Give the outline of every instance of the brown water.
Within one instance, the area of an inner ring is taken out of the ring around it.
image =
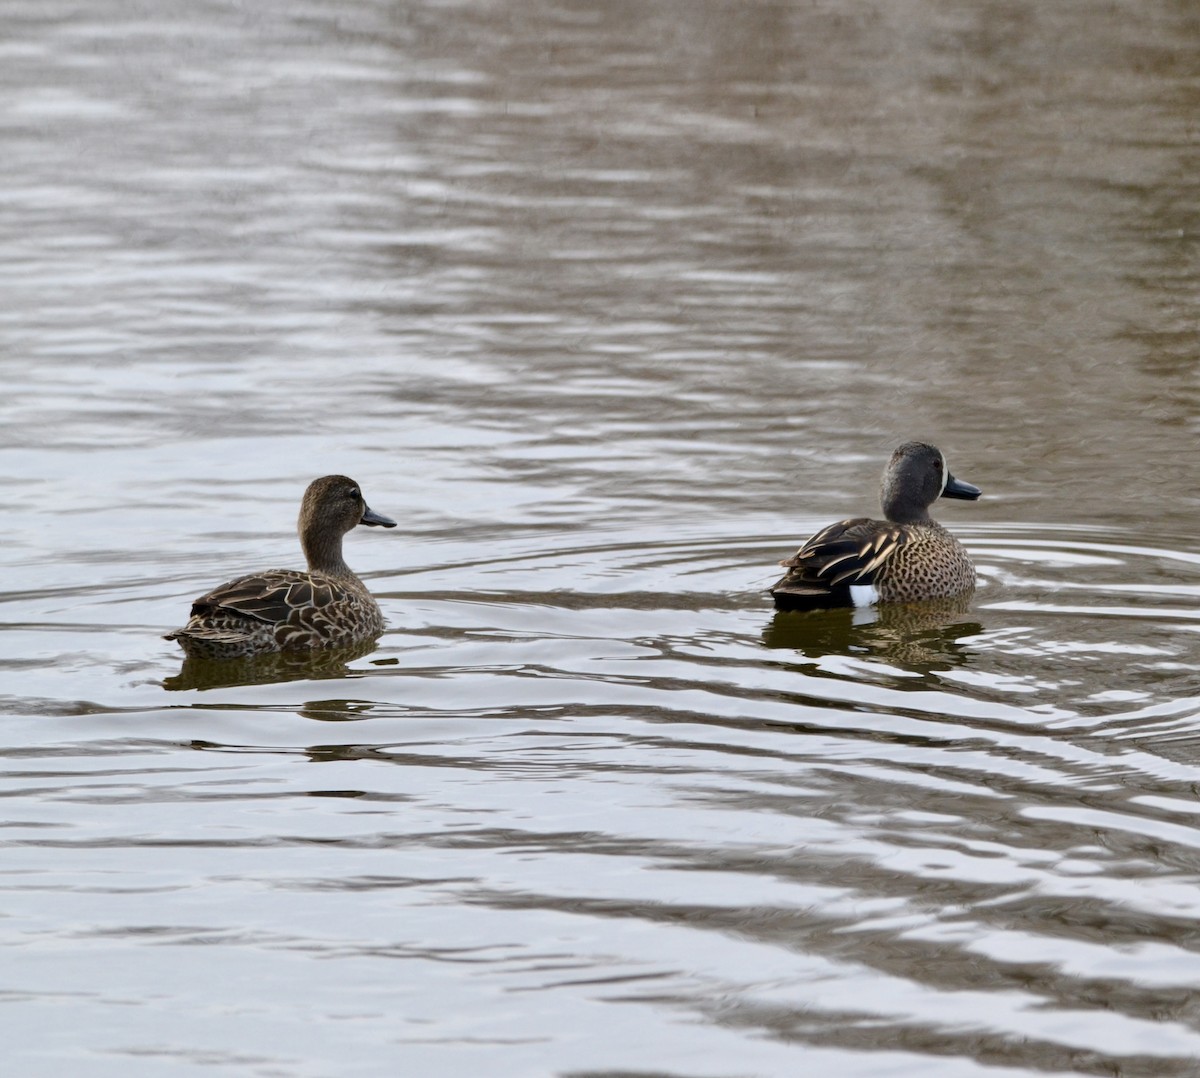
[[[1200,402],[1200,16],[1194,3],[541,3],[282,0],[144,4],[9,0],[0,37],[0,372],[0,629],[0,1031],[7,1074],[326,1076],[943,1076],[1200,1074],[1200,514],[1195,465]],[[391,627],[372,653],[198,675],[159,634],[180,624],[192,597],[241,571],[299,561],[292,521],[308,479],[350,473],[400,529],[351,535],[347,555],[378,594]],[[878,471],[894,443],[931,438],[986,498],[938,510],[979,562],[982,586],[965,611],[775,616],[761,590],[817,524],[874,509]]]

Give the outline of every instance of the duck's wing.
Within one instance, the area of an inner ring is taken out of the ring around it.
[[[293,570],[271,570],[246,576],[224,584],[196,600],[192,605],[191,618],[203,618],[218,614],[234,614],[252,620],[270,624],[285,622],[294,611],[303,608],[322,608],[337,600],[344,592],[336,582],[325,578],[315,578],[305,573]]]
[[[868,518],[852,518],[830,525],[812,536],[793,557],[780,563],[789,571],[770,590],[778,606],[852,605],[850,587],[856,585],[873,586],[883,567],[908,540],[908,533],[900,525]]]

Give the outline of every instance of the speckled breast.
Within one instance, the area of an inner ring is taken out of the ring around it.
[[[910,531],[908,541],[902,545],[888,562],[876,582],[881,600],[887,602],[910,602],[956,596],[974,590],[977,572],[965,549],[951,534],[938,524],[917,526]]]

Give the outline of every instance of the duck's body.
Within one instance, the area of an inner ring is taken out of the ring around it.
[[[358,524],[394,528],[395,522],[368,509],[356,483],[343,476],[327,476],[314,481],[305,492],[298,526],[308,565],[308,572],[279,569],[243,576],[220,586],[194,601],[188,623],[165,638],[176,640],[190,657],[223,659],[286,651],[300,651],[348,645],[380,635],[384,627],[381,611],[366,587],[342,559],[342,536]]]
[[[938,448],[925,443],[909,442],[896,449],[884,473],[880,499],[886,519],[856,518],[833,523],[810,538],[793,557],[780,563],[789,570],[770,590],[778,609],[803,609],[836,606],[867,606],[878,602],[897,603],[949,598],[971,592],[975,585],[975,568],[959,541],[929,516],[928,506],[939,497],[973,500],[980,496],[980,489],[952,477]]]
[[[338,579],[319,572],[278,569],[245,576],[222,585],[194,601],[187,625],[166,637],[177,640],[190,657],[233,658],[282,651],[309,650],[346,645],[381,634],[385,624],[377,603],[357,577],[352,580]]]

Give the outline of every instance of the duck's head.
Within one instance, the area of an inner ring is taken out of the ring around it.
[[[396,527],[396,522],[371,510],[364,500],[359,485],[350,478],[339,475],[329,475],[314,480],[305,491],[299,517],[299,530],[301,535],[318,534],[341,536],[360,524],[369,526]]]
[[[924,442],[908,442],[899,446],[892,455],[884,471],[880,495],[881,505],[887,519],[897,523],[906,523],[928,519],[928,506],[940,497],[970,500],[978,499],[982,492],[978,487],[955,478],[949,471],[943,453],[936,447]]]

